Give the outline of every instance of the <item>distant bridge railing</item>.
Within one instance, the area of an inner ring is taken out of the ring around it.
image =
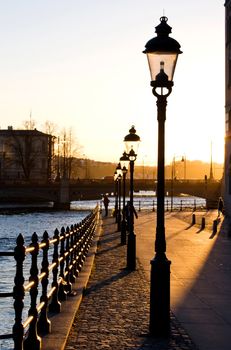
[[[49,238],[48,232],[44,232],[42,241],[39,244],[36,232],[32,236],[30,245],[26,247],[24,244],[24,237],[20,234],[17,238],[14,252],[0,252],[0,256],[14,256],[16,263],[16,272],[14,282],[13,292],[4,293],[0,293],[0,298],[13,297],[14,301],[15,322],[11,334],[0,335],[0,339],[8,339],[13,338],[15,350],[37,350],[41,349],[41,336],[51,332],[51,322],[49,319],[49,313],[59,313],[61,310],[61,302],[66,300],[68,295],[72,292],[72,285],[76,280],[82,267],[93,237],[98,219],[99,209],[97,205],[94,210],[80,222],[71,226],[66,228],[62,227],[61,232],[56,229],[53,238]],[[26,293],[29,293],[30,306],[29,307],[28,316],[23,323],[22,319],[24,308],[24,298]],[[24,265],[25,257],[30,254],[31,256],[30,269],[28,282],[25,282]],[[53,275],[52,282],[48,280],[50,272]],[[37,297],[40,292],[40,301],[38,304]],[[39,266],[41,263],[41,268],[39,273]],[[48,263],[51,258],[52,262]]]
[[[205,210],[207,209],[206,202],[205,200],[197,199],[190,200],[186,199],[180,199],[180,196],[179,198],[176,202],[176,199],[172,200],[170,199],[172,198],[166,199],[165,200],[165,211],[175,211],[190,210],[194,211],[199,210]],[[135,209],[139,211],[144,210],[149,210],[156,211],[157,209],[157,200],[155,199],[151,201],[143,200],[136,198],[134,200],[134,205]]]
[[[9,183],[0,183],[0,203],[18,203],[32,201],[37,202],[49,201],[47,202],[60,203],[62,196],[60,195],[64,193],[68,202],[79,200],[100,199],[103,193],[114,193],[115,187],[114,180],[96,179],[86,180],[82,179],[80,180],[48,183],[40,184],[31,182],[27,184],[9,182]],[[221,192],[221,181],[209,181],[205,182],[204,180],[176,180],[166,179],[165,184],[165,188],[166,192],[173,193],[173,195],[178,195],[182,193],[193,196],[214,199],[218,199]],[[157,182],[153,179],[134,179],[134,191],[156,191]],[[126,195],[129,195],[129,178],[126,181]]]

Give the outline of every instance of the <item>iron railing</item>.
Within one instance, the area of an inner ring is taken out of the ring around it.
[[[0,339],[6,339],[13,338],[14,346],[14,350],[37,350],[41,349],[41,336],[48,334],[51,330],[51,322],[48,314],[61,312],[61,302],[65,301],[72,292],[72,285],[76,280],[81,270],[92,240],[95,230],[99,213],[99,208],[98,206],[80,222],[71,226],[66,228],[62,227],[60,232],[56,229],[52,238],[50,238],[46,230],[40,243],[36,232],[32,236],[30,246],[24,246],[24,237],[20,234],[17,238],[14,252],[0,252],[0,256],[13,256],[16,262],[16,274],[15,274],[13,291],[8,293],[0,293],[0,298],[13,297],[14,301],[14,305],[15,320],[11,334],[0,335]],[[24,265],[24,261],[27,255],[31,256],[29,279],[25,283]],[[24,305],[24,300],[26,293],[28,293],[30,302],[28,316],[24,322],[22,320]],[[36,301],[40,290],[40,302]],[[38,259],[38,254],[42,255],[39,263]],[[52,281],[49,280],[49,274],[52,274]],[[52,260],[50,264],[49,260]]]

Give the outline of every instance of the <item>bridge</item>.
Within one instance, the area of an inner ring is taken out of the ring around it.
[[[59,182],[54,182],[42,184],[36,183],[0,183],[0,202],[4,203],[53,202],[56,209],[69,209],[71,201],[95,199],[101,199],[103,193],[113,194],[115,191],[115,185],[114,180],[98,179],[70,181],[64,179]],[[219,197],[221,193],[221,181],[188,180],[166,180],[165,184],[166,194],[176,196],[183,193],[193,196],[201,197],[207,199],[208,207],[212,207],[212,203],[217,203]],[[134,179],[134,191],[156,191],[157,180],[146,180]],[[126,195],[129,195],[129,178],[126,182]]]

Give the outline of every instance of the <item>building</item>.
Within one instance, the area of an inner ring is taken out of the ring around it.
[[[231,0],[226,0],[225,5],[225,157],[224,172],[223,193],[225,204],[226,214],[231,217]]]
[[[0,182],[8,182],[15,181],[13,182],[34,181],[45,182],[51,180],[52,176],[52,163],[54,144],[54,136],[41,132],[35,129],[33,130],[15,130],[11,127],[5,130],[0,130]]]

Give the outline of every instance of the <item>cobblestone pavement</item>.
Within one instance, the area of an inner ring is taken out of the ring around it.
[[[90,350],[107,349],[119,350],[128,349],[133,350],[137,349],[176,350],[197,350],[196,346],[192,343],[191,339],[173,315],[171,315],[171,336],[169,340],[157,339],[148,336],[149,309],[149,283],[145,277],[141,264],[137,261],[137,270],[132,272],[127,271],[124,267],[126,266],[126,246],[120,246],[120,233],[116,231],[116,226],[114,223],[114,218],[106,218],[103,222],[103,233],[100,239],[93,269],[83,300],[77,313],[66,345],[65,350],[81,350],[86,349]]]

